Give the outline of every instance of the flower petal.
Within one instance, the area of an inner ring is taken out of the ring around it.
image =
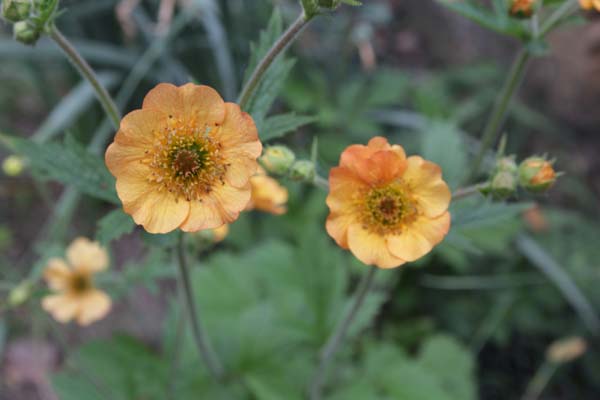
[[[56,294],[47,296],[42,299],[42,307],[53,316],[53,318],[62,323],[65,323],[74,318],[77,313],[79,308],[79,304],[76,297],[70,294]]]
[[[434,246],[441,242],[450,229],[450,213],[446,212],[439,217],[432,219],[425,217],[421,217],[416,220],[399,235],[387,237],[387,244],[390,251],[397,257],[410,261],[415,261],[431,251]]]
[[[350,251],[361,261],[368,265],[374,265],[380,268],[395,268],[405,263],[404,260],[393,255],[389,250],[384,237],[368,231],[359,224],[355,223],[348,226],[348,243]]]
[[[185,120],[199,123],[203,123],[208,126],[212,126],[223,123],[225,116],[225,103],[219,94],[215,90],[208,86],[189,83],[178,88],[183,104],[183,114]]]
[[[72,272],[64,260],[57,258],[53,258],[48,261],[47,266],[44,271],[44,278],[48,284],[51,289],[57,291],[61,291],[65,290],[68,286]]]
[[[180,92],[176,86],[168,83],[160,83],[148,92],[143,101],[142,109],[147,110],[158,111],[162,114],[164,114],[179,118],[184,117],[184,107],[183,98]]]
[[[448,208],[451,198],[451,192],[447,185],[442,179],[442,172],[440,167],[436,164],[425,160],[418,156],[412,156],[407,159],[407,167],[402,178],[411,188],[414,196],[418,203],[422,212],[429,217],[436,217],[445,212]]]
[[[251,200],[246,209],[255,209],[271,213],[277,215],[283,214],[287,211],[286,204],[288,200],[288,192],[286,188],[280,185],[278,181],[264,174],[253,175],[250,179],[251,191]]]
[[[110,310],[112,302],[109,296],[105,293],[97,289],[91,289],[81,296],[79,300],[79,310],[77,316],[77,322],[81,325],[85,326],[104,317]]]
[[[178,199],[171,193],[165,190],[158,190],[151,185],[147,185],[145,191],[139,194],[139,197],[132,201],[126,201],[122,198],[124,210],[131,215],[136,223],[143,226],[145,230],[151,233],[167,233],[179,227],[187,218],[190,212],[190,202],[183,199]],[[119,180],[117,184],[119,187]]]
[[[359,178],[353,170],[345,167],[335,167],[330,170],[329,179],[330,190],[326,200],[326,202],[332,212],[340,212],[338,213],[348,212],[352,209],[354,200],[359,193],[367,187],[364,181]]]
[[[101,247],[98,242],[93,242],[86,238],[82,237],[78,237],[71,243],[66,252],[67,259],[74,270],[83,271],[90,273],[97,272],[106,269],[108,266],[108,255],[105,249]]]
[[[243,211],[251,200],[251,187],[248,183],[244,188],[238,188],[228,185],[223,185],[214,189],[209,196],[213,198],[213,201],[220,213],[223,219],[223,223],[231,223],[237,219],[241,211]]]
[[[339,246],[345,249],[348,249],[348,227],[356,220],[349,214],[338,214],[331,212],[326,221],[326,229],[328,233],[336,242]]]
[[[217,228],[225,223],[219,211],[212,198],[207,196],[200,201],[192,201],[190,204],[190,210],[189,215],[179,228],[186,232],[196,232],[201,230]]]

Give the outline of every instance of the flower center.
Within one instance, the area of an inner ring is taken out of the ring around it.
[[[203,126],[170,118],[164,128],[155,132],[155,139],[154,148],[148,152],[149,157],[147,161],[153,171],[148,180],[159,185],[160,189],[164,189],[174,194],[178,199],[182,198],[188,201],[199,200],[213,189],[216,184],[222,184],[227,167],[220,152],[222,146],[210,136],[210,128]],[[218,126],[211,129],[219,129]]]
[[[389,234],[400,233],[405,225],[413,221],[417,216],[418,212],[415,201],[411,197],[407,187],[400,182],[395,182],[385,186],[369,189],[365,194],[364,209],[362,215],[362,221],[366,228],[378,234]]]
[[[86,274],[74,274],[71,278],[69,284],[69,289],[74,293],[79,294],[87,291],[92,288],[92,281],[90,276]]]

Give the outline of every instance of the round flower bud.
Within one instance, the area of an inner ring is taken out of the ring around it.
[[[517,181],[516,174],[513,172],[499,170],[493,177],[491,181],[487,190],[492,196],[499,199],[503,199],[512,196],[516,191],[517,185]]]
[[[503,157],[499,158],[496,162],[496,170],[499,171],[503,171],[517,174],[518,167],[515,161],[514,156],[506,156],[508,157]]]
[[[32,45],[36,43],[40,36],[40,32],[33,24],[28,21],[19,21],[14,24],[13,29],[13,34],[15,39],[20,42],[28,45]]]
[[[303,181],[312,181],[316,175],[315,166],[313,162],[308,160],[299,160],[294,163],[291,168],[289,175],[292,180]]]
[[[519,179],[521,186],[528,190],[535,192],[542,192],[550,188],[555,183],[557,176],[556,172],[554,170],[551,162],[542,157],[530,157],[522,162],[519,167]]]
[[[28,280],[24,280],[11,290],[8,297],[8,303],[11,307],[15,307],[20,305],[29,299],[33,288],[32,282]]]
[[[21,157],[14,155],[10,155],[3,161],[2,166],[3,171],[5,175],[14,177],[19,175],[23,172],[25,165],[24,161]]]
[[[556,341],[550,345],[546,353],[546,356],[549,361],[558,364],[563,364],[575,360],[584,354],[587,349],[587,344],[585,340],[580,337],[571,337]]]
[[[6,20],[13,23],[25,20],[29,17],[31,8],[31,0],[4,0],[2,3],[2,17]]]
[[[267,147],[259,160],[259,161],[266,170],[273,174],[282,175],[286,173],[294,163],[295,159],[295,154],[290,149],[285,146],[279,145]]]
[[[519,18],[530,18],[533,14],[536,0],[511,0],[510,3],[509,14],[514,17]]]

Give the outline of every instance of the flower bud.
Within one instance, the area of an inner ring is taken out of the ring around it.
[[[518,169],[514,156],[507,156],[497,159],[496,164],[496,170],[499,171],[503,171],[512,173],[516,174]]]
[[[33,24],[28,21],[19,21],[14,24],[13,29],[13,35],[16,40],[28,45],[32,45],[36,43],[40,36],[40,31]]]
[[[289,175],[292,180],[303,181],[312,181],[316,174],[315,166],[313,162],[309,160],[300,160],[295,162],[292,166],[290,170]]]
[[[320,9],[319,7],[318,0],[301,0],[301,2],[304,12],[306,19],[310,19],[319,14]]]
[[[8,297],[8,304],[12,307],[16,307],[22,304],[29,299],[32,292],[33,286],[32,282],[28,280],[24,280],[11,290]]]
[[[509,14],[514,17],[519,18],[530,18],[533,14],[536,0],[510,0],[510,5]]]
[[[524,188],[533,192],[542,192],[550,188],[555,183],[557,176],[556,172],[554,170],[551,162],[542,157],[529,157],[520,164],[519,169],[519,177],[520,183]]]
[[[11,155],[4,159],[2,164],[2,168],[5,175],[13,177],[20,175],[23,171],[25,167],[25,161],[20,157],[15,155]]]
[[[516,174],[513,172],[499,170],[493,177],[487,189],[487,192],[497,199],[504,199],[511,196],[516,192],[517,186],[517,181]]]
[[[587,351],[587,344],[585,340],[580,337],[570,337],[553,342],[548,349],[546,353],[546,356],[549,361],[557,364],[561,364],[570,362],[582,356]]]
[[[295,161],[295,154],[290,149],[285,146],[279,145],[271,146],[265,149],[264,153],[259,160],[263,167],[270,173],[280,175],[286,174]]]
[[[4,0],[2,3],[2,17],[6,20],[13,23],[25,20],[29,17],[31,8],[31,0]]]
[[[335,9],[341,4],[341,0],[318,0],[318,5],[321,7],[326,8],[331,10]]]

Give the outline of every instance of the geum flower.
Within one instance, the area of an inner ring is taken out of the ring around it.
[[[287,210],[286,204],[288,200],[288,192],[286,188],[280,185],[277,180],[267,175],[264,169],[259,166],[256,174],[250,178],[250,182],[252,190],[251,195],[251,200],[248,204],[247,209],[250,210],[254,209],[273,214],[278,215],[284,214]]]
[[[393,268],[418,259],[428,253],[434,246],[442,241],[450,226],[450,215],[447,211],[451,197],[450,190],[443,180],[440,167],[418,156],[406,157],[403,147],[396,145],[391,146],[384,137],[374,137],[367,145],[350,145],[341,155],[339,167],[332,168],[329,175],[330,191],[326,201],[331,211],[326,223],[326,230],[342,248],[348,249],[363,263],[383,268]]]
[[[582,9],[589,10],[594,9],[598,11],[600,11],[600,0],[579,0],[580,5]]]
[[[44,273],[44,277],[50,288],[54,293],[43,298],[42,303],[43,308],[53,316],[58,321],[64,323],[74,319],[81,325],[87,325],[105,316],[111,308],[111,300],[108,295],[94,286],[93,279],[94,274],[106,269],[108,265],[108,256],[105,250],[96,242],[92,242],[85,238],[76,238],[66,251],[66,260],[55,258],[50,259]]]
[[[216,91],[207,86],[189,84],[179,87],[169,84],[159,84],[146,95],[141,109],[133,111],[123,118],[114,141],[107,150],[105,158],[109,170],[116,177],[116,189],[125,211],[131,215],[136,223],[142,225],[150,233],[165,233],[179,228],[189,232],[215,228],[235,220],[250,201],[251,190],[249,179],[256,171],[258,158],[262,149],[254,122],[250,116],[233,103],[225,103]]]

